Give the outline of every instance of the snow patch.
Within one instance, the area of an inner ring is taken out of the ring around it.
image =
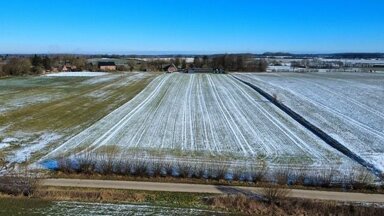
[[[107,75],[110,73],[100,72],[59,72],[61,73],[58,73],[48,74],[44,76],[51,77],[89,77],[102,76]]]
[[[44,133],[38,138],[34,141],[24,146],[20,149],[16,151],[14,155],[11,156],[7,159],[12,163],[21,163],[25,161],[33,154],[43,149],[50,143],[56,141],[61,138],[61,135],[59,135],[55,133]]]
[[[19,140],[19,139],[11,137],[7,137],[9,138],[5,138],[1,141],[0,142],[0,150],[3,149],[7,148],[12,144],[10,143],[18,142]]]
[[[10,144],[8,143],[0,143],[0,150],[1,150],[10,146]]]
[[[4,143],[8,143],[15,142],[19,141],[19,139],[11,137],[7,138],[6,138],[1,141]]]

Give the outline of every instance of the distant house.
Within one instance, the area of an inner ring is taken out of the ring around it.
[[[116,62],[98,62],[98,67],[100,70],[107,71],[115,71],[117,68],[116,64],[114,63]]]
[[[64,65],[61,70],[61,71],[66,72],[70,70]]]
[[[61,70],[61,71],[65,72],[76,71],[77,69],[77,67],[70,64],[65,64],[65,66],[64,64]]]
[[[171,64],[163,66],[163,71],[166,71],[168,73],[173,73],[178,71],[178,69],[174,64]]]

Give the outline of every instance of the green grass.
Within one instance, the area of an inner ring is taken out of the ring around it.
[[[12,124],[10,130],[22,130],[33,131],[58,130],[67,129],[72,127],[88,125],[104,116],[112,110],[118,107],[131,99],[143,89],[147,84],[149,80],[144,80],[133,84],[112,90],[114,91],[109,97],[102,101],[98,101],[84,95],[92,92],[105,86],[101,85],[80,87],[74,87],[74,89],[64,89],[61,93],[67,95],[62,98],[47,102],[30,105],[17,110],[5,113],[0,120],[0,125],[5,125],[13,122],[17,122],[17,124]],[[45,92],[49,91],[43,87],[40,91]],[[119,96],[124,95],[124,98]],[[38,96],[39,92],[36,93]]]
[[[109,210],[102,204],[134,204],[129,209],[130,213],[139,210],[133,206],[143,204],[150,207],[153,214],[157,214],[157,211],[162,212],[162,208],[182,208],[187,210],[192,209],[210,210],[213,209],[204,202],[204,198],[211,195],[205,194],[185,193],[163,192],[154,192],[111,190],[93,189],[65,188],[57,189],[51,188],[49,193],[44,193],[47,197],[36,197],[32,198],[20,197],[0,197],[0,215],[23,215],[30,216],[46,214],[53,215],[57,212],[61,214],[68,211],[71,212],[70,215],[75,215],[73,210],[81,211],[81,208],[97,203],[92,210],[109,214],[119,212],[114,210]],[[68,201],[72,202],[61,206],[60,201]],[[209,212],[200,212],[199,215],[207,215]],[[86,213],[90,215],[90,212],[82,211],[82,214]],[[186,215],[195,215],[190,213]],[[114,207],[109,205],[109,208]]]
[[[54,204],[50,201],[38,199],[33,199],[21,197],[22,198],[12,197],[1,197],[0,200],[0,215],[8,216],[15,215],[26,215],[24,216],[41,215],[38,213],[41,209],[48,208]]]
[[[44,187],[39,190],[39,192],[35,195],[38,200],[40,198],[50,200],[64,200],[88,202],[107,202],[118,203],[122,202],[126,203],[143,204],[148,204],[152,206],[177,207],[178,208],[191,208],[208,209],[209,207],[203,202],[206,197],[212,196],[212,194],[198,193],[169,192],[155,191],[124,190],[112,189],[81,188],[63,187],[58,188],[52,187]]]

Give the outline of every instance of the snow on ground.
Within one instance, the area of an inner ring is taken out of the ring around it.
[[[110,73],[100,72],[60,72],[58,73],[53,73],[44,75],[44,76],[53,77],[91,77],[107,75]]]
[[[212,211],[196,209],[188,208],[181,208],[158,206],[145,205],[123,204],[101,203],[72,202],[64,201],[54,202],[54,204],[46,208],[40,208],[36,213],[39,215],[64,215],[68,216],[89,215],[130,215],[134,216],[157,215],[161,215],[165,216],[172,215],[182,215],[186,216],[191,215],[221,215],[221,213]]]
[[[82,117],[71,113],[72,111],[85,110],[80,113],[83,117],[89,115],[88,122],[92,122],[102,117],[102,114],[93,120],[93,113],[88,114],[83,105],[88,107],[101,105],[100,109],[109,109],[127,101],[139,91],[141,87],[137,87],[142,80],[147,78],[151,79],[157,74],[133,72],[134,73],[109,73],[105,76],[89,77],[74,77],[70,79],[66,78],[41,76],[37,77],[15,77],[0,80],[0,149],[11,161],[15,162],[24,160],[35,152],[39,152],[39,157],[50,150],[50,147],[57,145],[59,141],[49,137],[43,137],[38,140],[42,133],[48,134],[52,131],[63,136],[60,142],[64,142],[68,138],[81,131],[81,127],[77,124],[72,125],[73,118]],[[53,140],[45,145],[43,139]],[[83,100],[91,102],[84,105]],[[128,92],[131,88],[134,93]],[[67,125],[66,117],[69,116]],[[17,141],[10,139],[17,138]],[[143,81],[143,86],[147,83]],[[38,159],[33,156],[33,160]],[[105,103],[106,100],[111,102]],[[91,101],[88,97],[92,97]]]
[[[352,73],[266,73],[262,74],[238,74],[235,76],[252,83],[271,94],[275,94],[279,100],[317,126],[323,130],[357,154],[376,165],[376,167],[384,171],[383,161],[384,157],[384,105],[383,101],[384,95],[384,74]]]
[[[43,133],[43,134],[39,136],[36,140],[26,144],[17,150],[15,151],[13,155],[8,157],[8,161],[11,163],[21,163],[27,160],[31,157],[31,155],[45,148],[48,144],[58,140],[62,137],[61,136],[55,133]]]
[[[9,137],[2,140],[3,143],[8,143],[15,142],[19,141],[19,139],[11,137]]]
[[[4,149],[9,147],[11,145],[9,143],[1,142],[0,143],[0,150]]]
[[[102,83],[107,82],[111,83],[100,88],[85,95],[93,98],[97,100],[103,100],[107,97],[114,92],[114,89],[131,85],[132,84],[139,81],[150,77],[154,75],[150,73],[136,72],[128,72],[130,73],[125,73],[111,74],[107,76],[100,76],[81,82],[84,84],[91,84],[93,85]]]
[[[82,82],[82,84],[91,84],[91,85],[103,83],[110,82],[120,78],[121,76],[117,74],[108,74],[110,75],[100,76],[95,76]]]
[[[215,156],[223,156],[234,159],[239,157],[244,158],[266,157],[268,161],[277,164],[288,164],[292,163],[316,166],[323,166],[327,164],[350,162],[350,160],[342,155],[315,136],[263,98],[253,90],[227,75],[197,74],[166,74],[158,77],[143,91],[132,100],[114,111],[87,129],[72,138],[42,159],[51,159],[69,151],[72,152],[80,149],[92,151],[110,145],[116,145],[126,150],[135,149],[182,153],[203,152],[208,155]]]
[[[11,146],[11,144],[19,141],[19,139],[12,137],[8,137],[6,138],[2,139],[4,140],[0,140],[0,150],[7,148],[10,146]]]
[[[30,92],[26,92],[25,95],[21,95],[15,94],[11,96],[7,96],[7,97],[4,101],[0,101],[0,112],[6,112],[10,111],[30,105],[40,103],[51,101],[58,98],[62,96],[62,95],[58,93],[56,94],[42,93],[36,94],[32,91]]]

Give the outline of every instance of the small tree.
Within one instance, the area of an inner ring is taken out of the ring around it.
[[[52,64],[52,63],[51,59],[47,56],[45,56],[42,61],[43,66],[45,69],[46,70],[51,70]]]
[[[181,63],[181,61],[180,57],[178,57],[174,59],[174,63],[176,67],[179,67]]]
[[[182,69],[186,69],[187,67],[187,63],[185,59],[182,59],[181,62],[181,67]]]

